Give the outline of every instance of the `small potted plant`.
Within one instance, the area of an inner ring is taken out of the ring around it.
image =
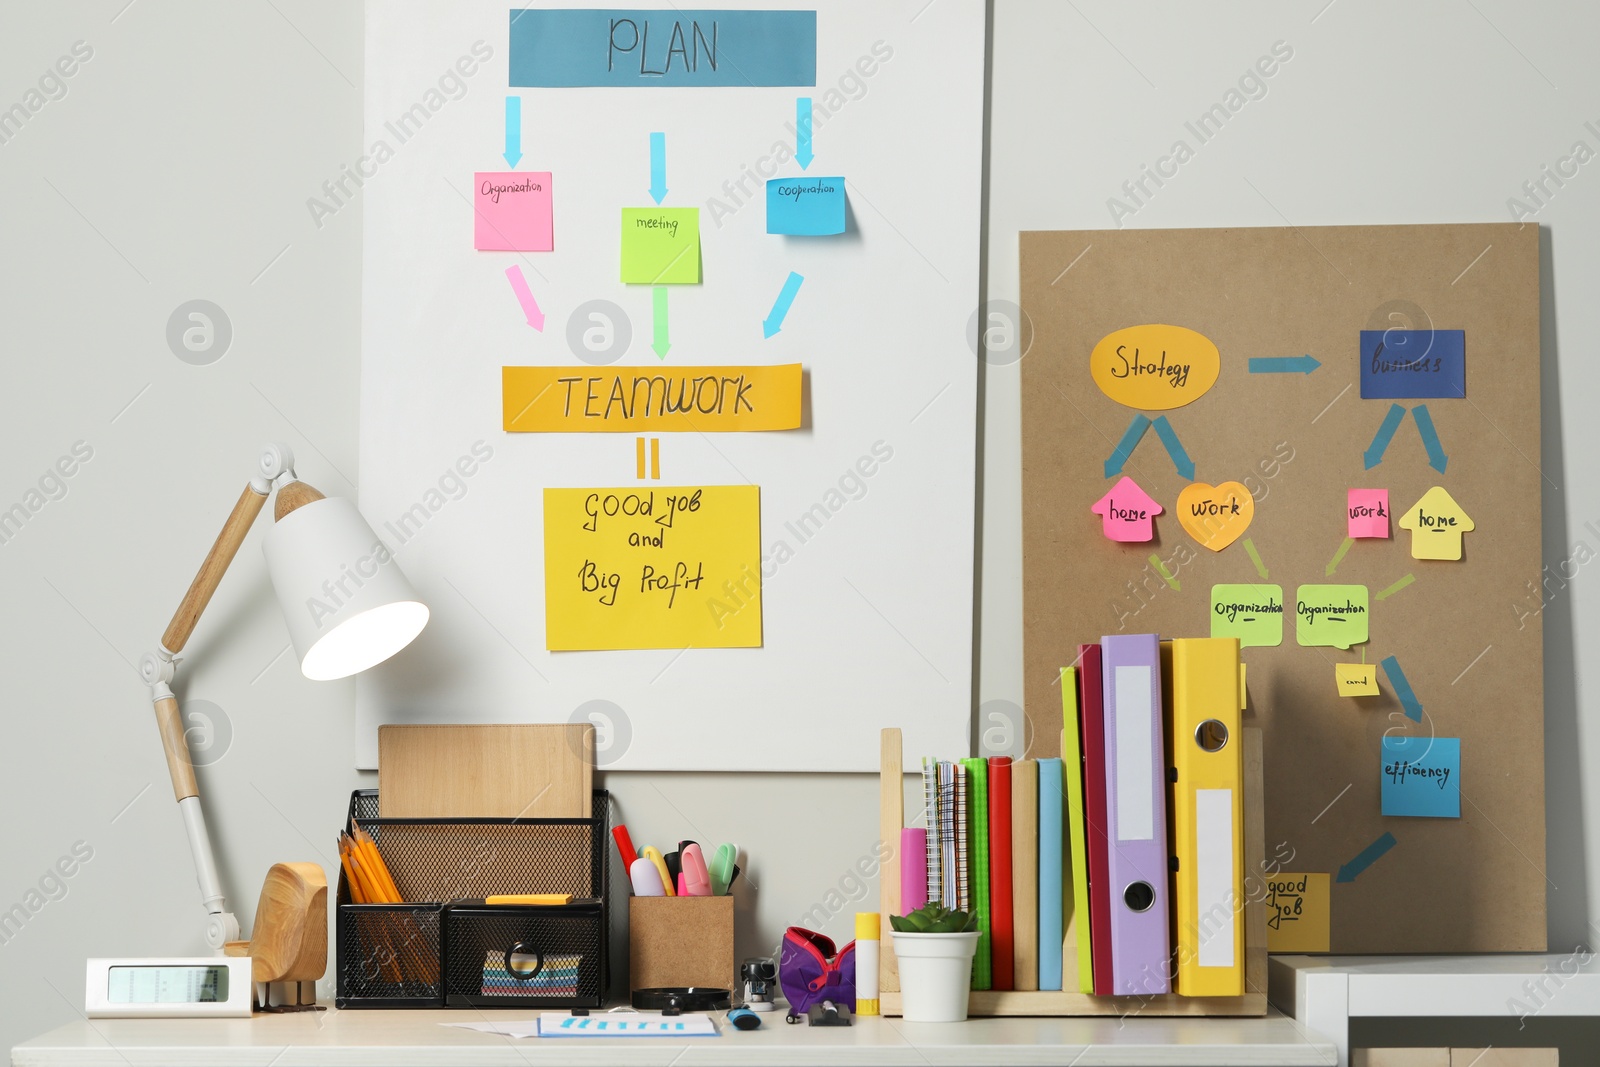
[[[904,916],[891,916],[893,945],[898,961],[904,1019],[909,1022],[959,1022],[967,1019],[972,962],[979,935],[976,917],[964,912],[947,910],[937,903],[932,902]]]

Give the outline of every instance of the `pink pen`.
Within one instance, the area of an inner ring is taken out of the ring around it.
[[[702,851],[698,844],[691,843],[682,850],[681,859],[681,876],[687,891],[681,891],[679,895],[698,896],[711,896],[711,885],[709,875]]]
[[[686,878],[685,873],[680,870],[677,881],[677,896],[682,897],[690,895],[687,890],[686,885]]]

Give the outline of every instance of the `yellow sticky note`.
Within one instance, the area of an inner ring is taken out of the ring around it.
[[[1265,903],[1268,920],[1268,951],[1274,953],[1329,952],[1331,907],[1329,884],[1330,876],[1326,873],[1293,874],[1279,873],[1268,878],[1268,890]]]
[[[622,208],[621,279],[624,283],[655,284],[695,284],[701,281],[700,264],[699,208],[657,208]]]
[[[731,647],[758,647],[762,644],[759,487],[753,486],[583,489],[546,488],[544,494],[546,646],[551,651]]]
[[[801,363],[763,366],[582,368],[539,366],[508,366],[502,368],[503,429],[509,432],[622,432],[626,433],[759,431],[797,429],[802,421],[802,367]]]
[[[1375,696],[1381,694],[1376,679],[1376,664],[1342,663],[1335,663],[1337,689],[1341,697]]]
[[[1399,527],[1412,531],[1411,551],[1414,558],[1436,560],[1461,560],[1463,535],[1475,529],[1475,523],[1444,488],[1436,486],[1431,488],[1398,521]]]

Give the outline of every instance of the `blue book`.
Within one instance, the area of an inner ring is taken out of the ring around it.
[[[1063,887],[1063,814],[1064,796],[1062,759],[1039,759],[1038,818],[1039,844],[1038,873],[1038,973],[1040,990],[1057,991],[1063,989],[1063,932],[1064,910]]]

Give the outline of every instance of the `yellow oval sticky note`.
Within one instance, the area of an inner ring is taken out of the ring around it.
[[[1205,394],[1215,383],[1220,373],[1220,354],[1216,345],[1200,333],[1182,326],[1151,324],[1123,328],[1105,336],[1093,349],[1090,358],[1092,375],[1099,388],[1112,400],[1129,407],[1146,410],[1168,410],[1185,405]]]
[[[1197,482],[1185,487],[1179,494],[1176,507],[1180,524],[1202,546],[1213,551],[1220,551],[1238,539],[1250,525],[1254,512],[1254,497],[1242,483],[1231,481],[1215,486]]]

